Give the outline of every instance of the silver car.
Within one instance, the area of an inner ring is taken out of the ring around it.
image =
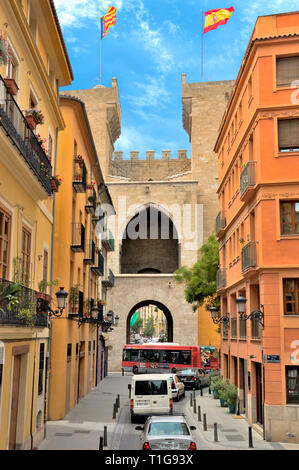
[[[136,426],[135,429],[138,430],[143,431],[140,437],[142,450],[197,450],[196,444],[191,432],[197,428],[194,426],[189,426],[183,414],[176,414],[172,416],[166,415],[156,416],[152,416],[148,418],[144,426]]]

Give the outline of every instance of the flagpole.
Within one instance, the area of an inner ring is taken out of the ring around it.
[[[203,51],[204,45],[204,33],[203,35],[204,27],[204,13],[202,10],[202,30],[201,35],[202,33],[201,48],[201,80],[203,83],[204,67],[204,49]]]
[[[101,86],[102,72],[102,37],[100,40],[100,84]]]

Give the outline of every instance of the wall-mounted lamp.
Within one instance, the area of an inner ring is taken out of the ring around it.
[[[258,308],[254,310],[248,315],[245,314],[246,310],[246,305],[247,299],[241,295],[240,296],[236,298],[237,308],[237,310],[239,314],[239,318],[242,319],[248,320],[249,319],[254,319],[258,321],[261,325],[263,329],[264,327],[264,307],[262,304],[258,305]]]
[[[215,307],[211,307],[210,309],[211,317],[214,323],[216,324],[220,324],[222,323],[227,325],[228,327],[229,325],[229,315],[227,312],[225,315],[221,316],[218,315],[218,309]]]
[[[58,310],[53,311],[49,306],[48,306],[47,310],[50,317],[54,315],[56,317],[61,317],[63,313],[63,311],[66,307],[66,303],[68,295],[68,294],[64,289],[64,287],[60,287],[60,290],[56,293]]]

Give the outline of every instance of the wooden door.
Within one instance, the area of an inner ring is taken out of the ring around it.
[[[15,355],[14,358],[13,386],[12,389],[11,412],[10,428],[9,445],[9,450],[15,450],[16,439],[17,423],[18,405],[19,391],[20,373],[21,355]]]
[[[262,379],[261,364],[256,363],[256,397],[257,417],[257,422],[261,424],[263,424],[263,406],[262,402],[263,398],[262,391]]]

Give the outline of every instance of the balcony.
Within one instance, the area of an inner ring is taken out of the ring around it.
[[[106,232],[107,235],[104,235],[102,240],[102,244],[107,251],[114,251],[115,247],[114,240],[114,238],[111,232],[109,231]]]
[[[78,193],[84,193],[86,192],[87,184],[87,171],[85,163],[83,159],[78,159],[80,158],[76,157],[74,159],[73,181],[73,186],[74,190]]]
[[[97,276],[103,276],[104,274],[104,259],[103,255],[99,252],[98,253],[97,265],[91,267],[91,271]]]
[[[226,268],[219,268],[216,275],[216,286],[217,290],[218,290],[222,289],[226,287]]]
[[[113,272],[110,269],[109,272],[108,277],[102,280],[102,285],[107,288],[107,287],[109,288],[114,287],[115,283],[115,280]]]
[[[9,286],[11,286],[15,283],[5,280],[0,280],[0,326],[6,325],[7,326],[39,327],[43,328],[47,327],[47,318],[48,320],[47,310],[45,301],[36,297],[38,293],[24,286],[20,286],[20,290],[17,296],[17,303],[9,303],[5,295]]]
[[[96,209],[96,192],[94,188],[90,188],[92,189],[87,189],[86,198],[85,211],[90,214],[95,215]]]
[[[216,235],[218,236],[222,235],[222,233],[226,226],[226,222],[225,211],[220,211],[217,216],[216,219]]]
[[[72,226],[72,238],[71,247],[72,251],[77,252],[84,252],[85,250],[85,227],[80,223],[73,223]]]
[[[240,178],[240,199],[243,201],[248,202],[252,196],[254,192],[256,183],[255,172],[255,162],[251,161],[249,161],[242,172]]]
[[[246,272],[247,271],[252,268],[255,268],[257,263],[256,262],[256,242],[249,242],[248,244],[243,247],[241,252],[242,268],[242,273]]]
[[[50,177],[52,174],[52,167],[46,155],[33,131],[29,127],[25,118],[21,110],[11,94],[9,94],[3,79],[0,75],[0,124],[11,141],[41,185],[48,195],[52,194]],[[13,161],[11,164],[13,170]],[[25,170],[20,169],[21,172]]]
[[[93,265],[95,261],[95,243],[92,241],[87,241],[86,246],[85,253],[84,264],[86,264]]]

